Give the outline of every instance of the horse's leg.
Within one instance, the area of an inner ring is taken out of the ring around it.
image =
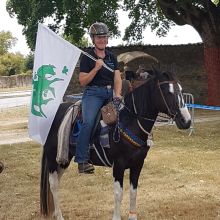
[[[140,160],[138,165],[135,166],[130,168],[130,203],[129,216],[128,220],[137,220],[136,203],[137,191],[138,181],[142,167],[143,167],[144,160],[142,161]]]
[[[115,201],[114,208],[113,220],[121,220],[120,208],[123,195],[123,185],[124,171],[125,169],[122,162],[118,162],[114,161],[113,171],[114,183],[114,197]]]
[[[59,171],[54,171],[53,173],[49,173],[49,177],[50,189],[53,196],[54,208],[54,210],[53,217],[58,220],[64,220],[60,207],[59,200],[58,192],[59,188],[59,183],[63,173],[64,173],[64,169],[63,169],[59,167],[58,170]]]

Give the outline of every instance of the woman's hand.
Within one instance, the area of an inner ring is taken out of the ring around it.
[[[102,59],[98,59],[95,64],[95,67],[88,73],[80,72],[79,77],[79,81],[81,86],[85,86],[89,84],[93,79],[97,73],[99,69],[100,70],[101,69],[104,63]]]
[[[115,94],[114,97],[115,99],[122,100],[122,98],[121,94]]]
[[[95,64],[95,68],[94,66],[95,71],[97,71],[101,69],[104,63],[105,62],[101,59],[98,59]]]

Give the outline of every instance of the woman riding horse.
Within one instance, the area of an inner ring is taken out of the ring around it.
[[[127,95],[124,101],[124,107],[120,112],[120,120],[117,124],[118,132],[115,132],[115,126],[109,127],[109,136],[110,148],[106,148],[103,152],[105,161],[108,161],[108,166],[112,166],[113,171],[114,183],[115,206],[112,220],[121,220],[120,207],[122,199],[124,173],[126,169],[130,169],[130,197],[129,220],[137,220],[136,205],[136,200],[138,181],[141,170],[150,147],[150,138],[153,126],[155,122],[159,112],[165,113],[175,121],[178,129],[189,129],[191,122],[191,118],[188,110],[185,105],[180,84],[170,73],[162,72],[154,70],[153,75],[143,84]],[[52,211],[57,220],[64,220],[59,206],[58,193],[59,182],[64,170],[68,167],[74,155],[75,147],[70,144],[69,151],[69,159],[67,163],[63,165],[59,165],[56,160],[58,139],[57,136],[60,124],[64,117],[65,113],[72,103],[62,103],[59,108],[51,128],[46,142],[44,146],[42,162],[41,179],[41,211],[42,215],[47,216]],[[95,165],[100,165],[105,166],[93,147],[90,150],[90,161]],[[94,146],[100,147],[98,139],[94,139]],[[118,142],[114,142],[115,134],[118,138]]]
[[[89,174],[94,172],[94,166],[89,163],[88,157],[89,147],[89,143],[94,125],[95,123],[95,119],[102,106],[107,102],[113,98],[113,90],[114,92],[114,98],[121,99],[121,87],[122,83],[121,78],[121,74],[118,68],[117,58],[109,51],[105,49],[108,42],[108,37],[109,31],[105,23],[97,22],[92,24],[89,30],[90,35],[93,43],[95,47],[89,51],[89,55],[97,59],[96,62],[87,56],[83,55],[80,64],[80,68],[79,81],[81,85],[85,87],[82,98],[82,109],[83,121],[81,130],[77,141],[76,150],[74,161],[78,164],[78,169],[79,173],[85,173]],[[113,70],[111,71],[103,67],[105,64]]]

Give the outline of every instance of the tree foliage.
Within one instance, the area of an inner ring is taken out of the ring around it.
[[[57,33],[62,28],[64,36],[73,40],[74,42],[79,43],[90,25],[96,21],[101,21],[106,23],[111,31],[111,35],[117,36],[119,34],[118,23],[117,10],[121,8],[128,11],[131,22],[126,29],[124,39],[128,42],[141,42],[143,35],[143,31],[148,25],[159,35],[165,35],[173,24],[182,25],[188,24],[195,28],[201,37],[204,43],[205,65],[206,71],[208,75],[208,99],[210,104],[220,105],[219,75],[220,69],[219,65],[220,59],[220,7],[219,0],[140,0],[51,0],[22,0],[22,5],[20,0],[7,0],[7,10],[11,16],[17,16],[19,23],[24,26],[23,33],[25,34],[28,44],[32,50],[34,49],[37,27],[38,22],[48,23],[49,27]],[[210,57],[215,57],[211,61]]]
[[[80,0],[43,0],[23,0],[22,3],[17,0],[7,0],[7,10],[11,16],[16,16],[18,18],[18,22],[24,27],[23,32],[26,36],[27,42],[31,49],[34,49],[38,21],[39,22],[47,23],[50,28],[57,33],[62,30],[65,37],[80,45],[83,35],[87,32],[90,25],[96,21],[103,21],[108,25],[112,35],[119,36],[120,32],[118,29],[118,19],[117,10],[121,8],[124,10],[129,12],[129,17],[132,21],[126,29],[124,39],[128,42],[141,42],[143,35],[143,31],[148,25],[160,36],[164,36],[173,24],[183,25],[187,24],[193,26],[198,32],[205,43],[214,45],[219,44],[220,34],[220,30],[219,26],[220,20],[220,7],[213,4],[211,0],[154,0],[150,1],[144,0]]]
[[[29,46],[33,51],[35,44],[37,26],[38,22],[47,23],[52,30],[56,32],[63,30],[64,36],[72,38],[77,43],[79,43],[91,24],[97,21],[104,21],[108,26],[110,30],[112,35],[116,36],[119,35],[118,26],[117,10],[119,7],[118,1],[112,0],[52,0],[43,0],[45,1],[37,0],[23,0],[21,5],[21,1],[15,0],[7,0],[7,10],[12,17],[16,15],[19,24],[24,26],[23,33],[26,37]]]
[[[158,0],[159,5],[162,12],[167,18],[173,21],[178,25],[183,25],[188,24],[195,28],[200,35],[205,45],[206,46],[211,47],[216,46],[220,46],[220,6],[215,5],[209,0],[194,0],[196,1],[184,0],[180,1]]]
[[[2,31],[0,31],[0,55],[4,55],[4,54],[8,53],[9,49],[10,49],[16,44],[17,38],[13,37],[11,33],[12,32],[6,31],[8,32]]]
[[[31,53],[25,58],[24,63],[24,72],[26,72],[30,70],[33,70],[34,62],[34,55],[35,54]]]
[[[76,42],[74,38],[72,37],[74,36],[69,36],[71,35],[67,36],[63,35],[63,38],[74,45],[76,45],[82,48],[92,46],[92,45],[89,41],[87,37],[83,36],[80,40],[79,42]]]
[[[3,76],[9,76],[17,74],[19,74],[23,73],[24,69],[24,64],[25,60],[23,56],[24,55],[18,54],[20,53],[15,54],[11,53],[5,53],[5,54],[0,56],[0,75]]]
[[[9,50],[12,49],[15,44],[16,44],[17,38],[13,37],[11,32],[0,31],[0,75],[3,76],[8,76],[17,74],[21,74],[26,72],[32,70],[33,66],[33,54],[28,55],[26,58],[23,55],[19,53],[10,53]]]

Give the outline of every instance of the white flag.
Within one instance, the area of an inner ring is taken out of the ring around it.
[[[29,137],[41,144],[44,145],[45,143],[54,118],[56,113],[59,106],[62,101],[63,97],[71,78],[80,55],[82,51],[78,48],[63,39],[48,28],[39,23],[38,28],[35,52],[33,75],[32,88],[32,96],[30,110],[29,121],[28,123]]]

